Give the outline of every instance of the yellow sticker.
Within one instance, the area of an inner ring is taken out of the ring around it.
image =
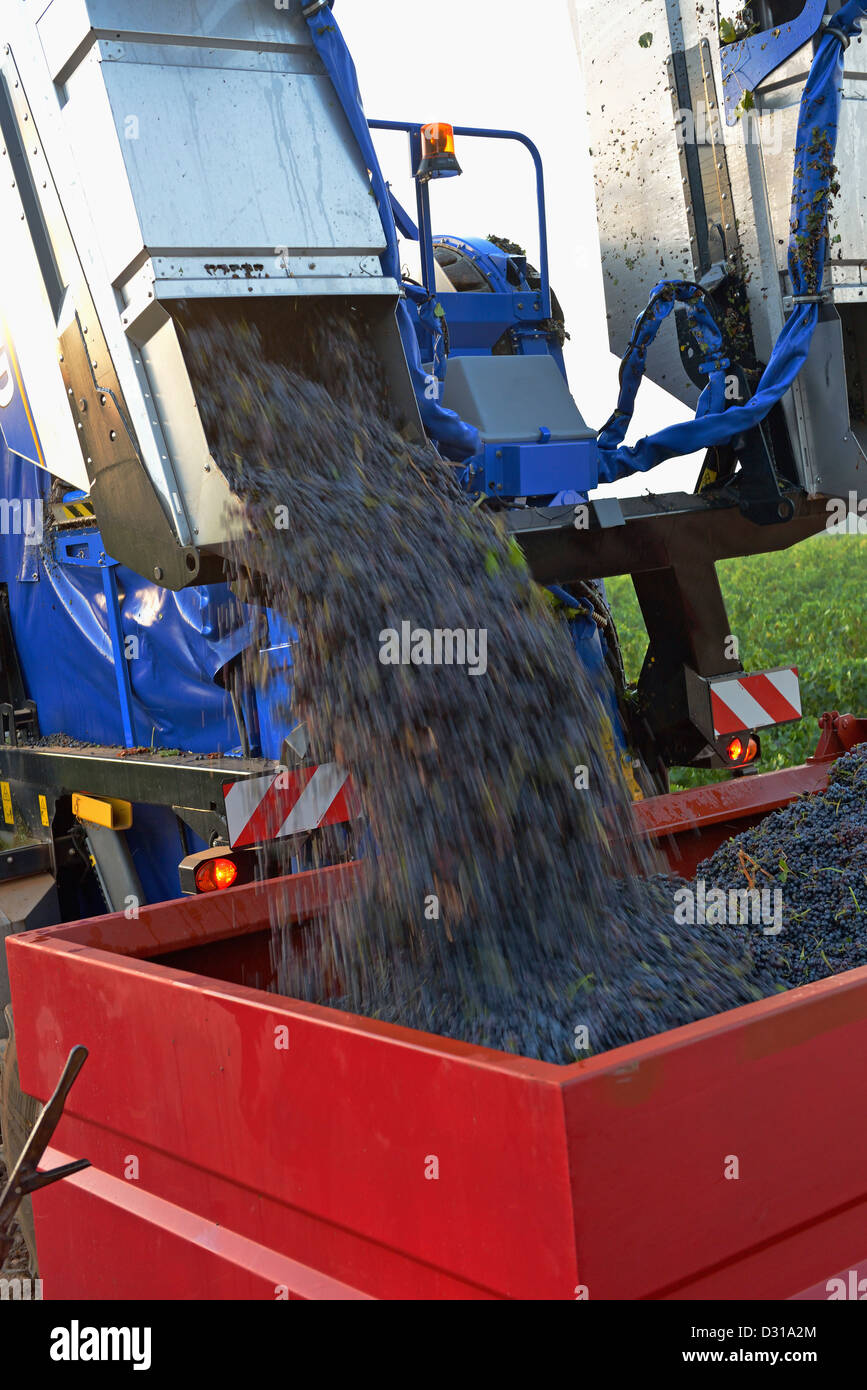
[[[5,823],[13,826],[14,822],[10,786],[8,782],[0,782],[0,794],[2,794],[2,804]]]
[[[50,822],[47,804],[47,800],[45,796],[40,794],[38,798],[42,825],[49,828]]]
[[[640,801],[645,799],[644,794],[638,782],[634,769],[638,763],[626,753],[621,753],[621,760],[622,771],[633,801]]]

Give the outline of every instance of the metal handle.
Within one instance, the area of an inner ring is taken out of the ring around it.
[[[42,1110],[33,1128],[0,1196],[0,1263],[4,1259],[12,1243],[11,1230],[15,1215],[23,1197],[63,1178],[90,1166],[89,1159],[76,1160],[44,1173],[38,1173],[38,1165],[62,1116],[66,1099],[88,1055],[88,1049],[78,1044],[71,1049],[57,1086]]]

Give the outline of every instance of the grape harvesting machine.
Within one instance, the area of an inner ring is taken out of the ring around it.
[[[559,1299],[826,1298],[829,1279],[867,1278],[867,966],[564,1066],[534,1061],[275,994],[270,942],[275,912],[303,938],[364,881],[366,834],[349,768],[310,762],[304,727],[287,725],[297,631],[264,602],[258,576],[226,568],[244,519],[203,427],[186,346],[203,313],[255,325],[280,363],[295,366],[304,324],[329,303],[348,307],[387,384],[390,414],[407,440],[433,443],[475,505],[498,510],[538,583],[549,590],[610,714],[611,759],[630,787],[635,827],[686,878],[729,837],[825,784],[836,759],[867,740],[860,712],[820,711],[817,751],[803,766],[760,772],[762,732],[803,717],[797,666],[749,671],[733,647],[716,562],[795,546],[867,501],[867,166],[860,22],[867,4],[756,0],[754,29],[740,33],[697,0],[570,0],[588,97],[611,346],[623,359],[618,407],[601,432],[587,426],[568,388],[563,351],[567,328],[550,279],[542,159],[520,132],[366,118],[347,48],[328,0],[218,0],[186,7],[169,0],[16,0],[0,18],[0,789],[2,804],[0,1000],[9,1030],[0,1052],[0,1122],[6,1167],[14,1167],[73,1047],[89,1056],[39,1157],[40,1172],[59,1171],[19,1212],[46,1298]],[[460,174],[461,143],[511,140],[535,168],[540,265],[507,238],[433,233],[431,184]],[[641,677],[628,688],[603,580],[630,574],[649,638]],[[644,370],[695,409],[695,419],[629,447],[623,442]],[[619,498],[609,484],[694,450],[705,458],[694,491]],[[383,177],[376,142],[395,130],[407,136],[417,204],[408,212]],[[671,792],[671,767],[717,771],[723,780]],[[334,846],[329,868],[310,868],[312,844]],[[418,250],[419,280],[402,272],[404,248]],[[247,679],[251,650],[268,678]],[[744,1180],[725,1179],[733,1155]]]

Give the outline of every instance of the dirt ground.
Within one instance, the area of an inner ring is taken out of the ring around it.
[[[27,1277],[29,1273],[29,1256],[27,1248],[16,1222],[13,1244],[7,1257],[0,1267],[0,1277],[10,1278],[19,1277]],[[1,1157],[0,1160],[0,1192],[5,1185],[7,1174]]]

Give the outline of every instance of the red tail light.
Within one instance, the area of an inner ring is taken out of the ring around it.
[[[195,879],[197,890],[202,893],[230,888],[235,882],[238,875],[237,865],[231,860],[224,858],[214,858],[201,863],[196,870]]]
[[[740,762],[744,753],[744,745],[742,741],[739,737],[735,737],[728,741],[726,748],[726,755],[731,762]]]
[[[754,737],[750,737],[746,742],[738,735],[729,740],[726,746],[726,756],[732,764],[745,765],[753,761],[758,753],[758,743]]]

